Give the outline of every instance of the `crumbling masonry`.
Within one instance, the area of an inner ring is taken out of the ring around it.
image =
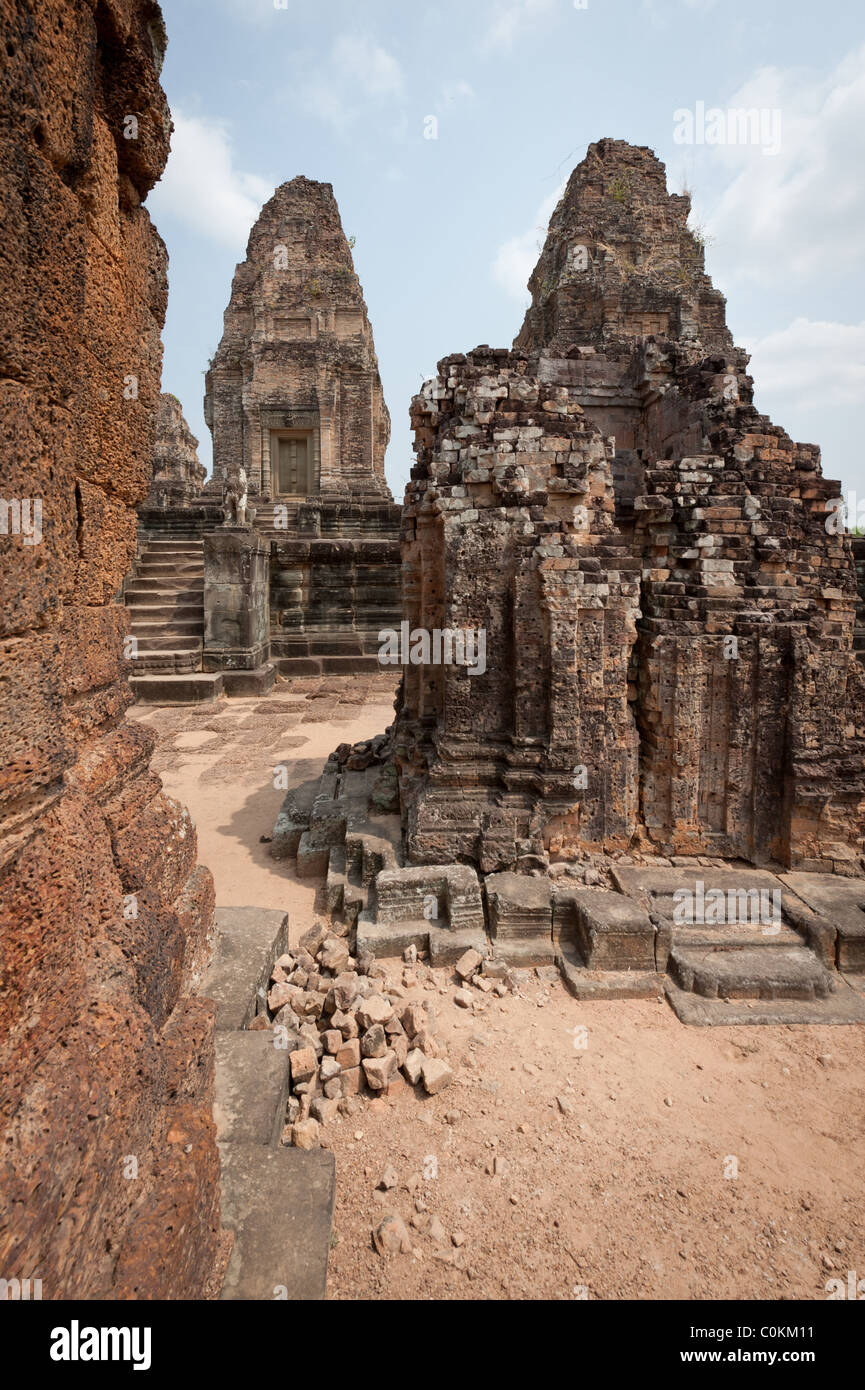
[[[602,140],[574,172],[551,222],[544,251],[531,279],[532,303],[512,351],[481,350],[448,358],[412,405],[418,460],[407,492],[403,526],[404,606],[412,626],[487,629],[487,672],[470,676],[457,667],[408,667],[395,739],[409,857],[416,862],[468,859],[488,870],[642,843],[665,855],[707,855],[841,872],[859,864],[863,841],[863,676],[851,650],[857,586],[848,539],[827,526],[827,505],[840,486],[821,477],[817,447],[796,444],[754,408],[746,353],[734,347],[724,320],[724,300],[703,271],[703,249],[687,226],[689,200],[666,192],[664,166],[647,150]]]
[[[273,854],[296,853],[300,873],[326,872],[329,904],[358,922],[358,948],[394,955],[412,944],[445,962],[470,946],[513,961],[557,960],[576,994],[654,993],[664,982],[679,1016],[693,1022],[849,1021],[863,1017],[862,1000],[831,971],[865,972],[865,916],[858,904],[865,827],[865,673],[853,653],[857,581],[849,541],[837,525],[839,485],[821,477],[818,448],[794,443],[754,407],[746,353],[735,347],[725,323],[725,301],[704,272],[702,244],[688,226],[689,198],[667,194],[664,167],[648,149],[602,139],[572,173],[530,283],[532,302],[512,350],[484,347],[445,358],[411,405],[417,454],[401,520],[404,632],[484,634],[485,663],[405,661],[396,721],[385,742],[334,753],[315,798],[288,797],[274,832]],[[677,889],[778,893],[785,907],[771,933],[720,916],[684,930],[672,911]]]
[[[165,39],[159,7],[144,0],[42,0],[37,4],[1,0],[5,57],[0,122],[4,306],[0,341],[4,498],[41,504],[41,538],[11,532],[0,535],[2,768],[0,775],[0,1071],[3,1077],[0,1182],[0,1275],[5,1280],[40,1278],[42,1298],[199,1298],[212,1277],[219,1239],[218,1157],[212,1116],[213,1006],[193,991],[208,956],[213,910],[213,880],[196,862],[196,835],[187,810],[166,796],[149,766],[153,735],[123,718],[131,699],[123,650],[128,617],[116,597],[135,550],[137,510],[150,485],[166,294],[166,252],[141,203],[166,164],[170,120],[158,76]]]

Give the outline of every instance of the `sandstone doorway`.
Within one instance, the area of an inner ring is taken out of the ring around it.
[[[309,433],[280,431],[272,434],[271,446],[272,452],[272,474],[275,484],[275,496],[306,496],[314,491],[312,438]]]

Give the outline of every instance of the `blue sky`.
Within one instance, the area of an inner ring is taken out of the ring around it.
[[[162,0],[170,44],[162,77],[176,123],[168,169],[147,204],[171,254],[163,388],[177,394],[209,468],[210,438],[201,413],[205,369],[218,343],[233,272],[259,209],[277,184],[298,174],[332,183],[369,308],[393,428],[386,474],[399,501],[412,461],[408,403],[442,355],[484,343],[509,346],[529,298],[524,287],[561,185],[592,141],[608,135],[649,146],[666,162],[669,191],[692,190],[694,223],[708,234],[707,269],[728,299],[728,320],[737,342],[751,351],[757,405],[799,440],[822,445],[825,473],[865,500],[861,410],[865,396],[865,183],[865,7],[857,0],[555,0],[451,0],[427,5],[395,0]],[[781,145],[773,154],[756,144],[677,144],[675,111],[695,109],[704,106],[780,112]],[[435,116],[438,138],[424,138]]]

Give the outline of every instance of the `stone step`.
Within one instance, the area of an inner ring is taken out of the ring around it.
[[[169,674],[186,675],[196,673],[200,670],[202,655],[201,643],[191,650],[161,649],[148,652],[139,649],[138,654],[134,659],[137,671],[142,674]]]
[[[142,576],[155,577],[163,575],[180,579],[203,579],[204,573],[203,563],[191,559],[174,561],[161,558],[154,558],[147,556],[141,559],[138,564],[136,577],[141,578]]]
[[[772,924],[762,927],[758,923],[742,922],[729,922],[720,927],[713,924],[675,925],[672,929],[672,945],[687,948],[711,948],[720,950],[732,947],[774,947],[778,946],[797,947],[805,944],[801,935],[786,923]]]
[[[125,599],[142,599],[146,603],[166,603],[170,602],[193,603],[202,606],[204,602],[204,585],[193,581],[188,584],[170,584],[162,578],[158,580],[148,580],[144,577],[143,580],[134,580],[125,593]]]
[[[139,635],[138,631],[133,628],[133,634],[137,639],[137,660],[146,655],[162,653],[203,652],[203,641],[200,634],[179,634],[175,631],[162,629],[157,635]]]
[[[217,936],[212,962],[202,982],[201,993],[217,1002],[216,1031],[246,1029],[259,1010],[276,959],[288,949],[289,918],[287,914],[279,910],[254,907],[217,907],[215,917]]]
[[[710,999],[743,1000],[810,1000],[829,997],[839,980],[824,967],[815,954],[804,946],[732,946],[684,947],[674,943],[668,962],[668,971],[678,989]]]
[[[190,673],[163,672],[132,675],[129,683],[136,700],[145,704],[190,704],[215,702],[224,692],[223,673],[208,673],[197,671]]]
[[[832,1026],[865,1023],[865,998],[841,980],[836,990],[826,997],[810,999],[751,999],[729,1000],[718,998],[707,998],[682,990],[674,982],[667,980],[665,990],[668,1000],[680,1021],[691,1026],[804,1025]]]
[[[170,582],[166,576],[142,577],[137,576],[126,589],[126,597],[141,594],[149,594],[169,597],[179,595],[198,595],[203,602],[204,583],[203,578],[192,578]]]
[[[159,619],[142,619],[136,615],[141,611],[137,609],[131,609],[130,627],[133,635],[140,638],[157,637],[172,635],[179,637],[196,637],[203,640],[204,623],[201,616],[186,619],[176,618],[172,614]]]
[[[186,553],[202,557],[204,547],[203,540],[185,536],[157,536],[144,538],[140,543],[140,552],[145,553],[156,553],[163,552],[167,554]]]
[[[291,1147],[275,1147],[231,1141],[221,1145],[222,1223],[235,1234],[220,1301],[311,1301],[325,1299],[335,1188],[334,1154],[322,1149],[305,1151]]]
[[[284,1126],[290,1079],[288,1049],[275,1046],[277,1038],[272,1031],[224,1030],[216,1033],[214,1116],[218,1142],[240,1142],[276,1146],[280,1143]]]
[[[586,967],[579,952],[571,942],[563,941],[558,944],[555,962],[559,969],[566,989],[576,1000],[614,1000],[656,998],[663,992],[664,978],[653,971],[637,970],[590,969]]]
[[[395,681],[399,677],[397,668],[382,667],[376,656],[346,656],[274,657],[274,665],[281,676],[349,675],[378,673],[392,669],[396,672]]]
[[[164,597],[155,596],[152,590],[140,594],[126,595],[128,601],[131,597],[132,602],[128,604],[130,616],[150,621],[159,621],[165,618],[175,620],[203,620],[203,605],[193,595],[192,600],[183,594]]]

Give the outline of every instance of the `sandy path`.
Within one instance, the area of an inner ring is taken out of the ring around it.
[[[319,777],[328,754],[341,742],[357,742],[381,732],[393,721],[394,682],[388,678],[362,677],[280,682],[269,697],[226,701],[203,707],[134,706],[129,716],[152,726],[161,739],[152,763],[167,792],[189,807],[197,828],[200,860],[214,873],[218,905],[280,908],[290,912],[292,941],[313,922],[317,882],[298,879],[288,862],[273,861],[260,837],[270,835],[286,790],[275,787],[274,770],[285,765],[290,787]]]

